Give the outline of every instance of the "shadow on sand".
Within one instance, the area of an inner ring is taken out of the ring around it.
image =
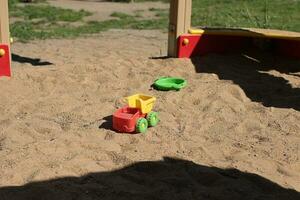
[[[41,61],[41,59],[37,58],[32,58],[21,56],[16,54],[12,54],[12,60],[16,62],[23,63],[28,63],[32,65],[33,66],[42,66],[53,65],[53,63],[46,61]]]
[[[114,116],[111,115],[107,116],[102,119],[103,121],[104,122],[99,125],[99,129],[103,129],[110,130],[114,131],[112,127],[113,125],[112,126],[113,117]]]
[[[294,87],[281,75],[283,74],[298,79],[300,74],[294,74],[300,71],[300,61],[276,56],[261,52],[252,53],[254,52],[237,55],[210,55],[192,58],[192,61],[198,73],[212,73],[217,74],[220,79],[227,80],[231,80],[242,88],[247,96],[254,102],[260,102],[267,107],[288,108],[292,108],[296,110],[300,110],[300,88]],[[270,70],[275,70],[281,74],[278,77],[268,73]]]
[[[258,175],[244,172],[234,169],[223,169],[199,165],[187,160],[181,160],[168,157],[161,161],[138,162],[115,171],[94,173],[91,173],[81,177],[64,177],[56,179],[30,183],[22,186],[4,187],[0,188],[0,200],[88,200],[148,200],[170,200],[189,200],[187,199],[198,200],[300,200],[300,193],[294,190],[284,188]]]

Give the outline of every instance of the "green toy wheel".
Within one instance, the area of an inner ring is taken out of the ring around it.
[[[158,113],[156,112],[150,112],[147,114],[147,118],[146,118],[148,122],[149,126],[153,127],[157,125],[159,121]]]
[[[136,127],[136,132],[140,133],[144,133],[146,132],[148,127],[148,123],[146,119],[144,118],[140,118],[137,120]]]

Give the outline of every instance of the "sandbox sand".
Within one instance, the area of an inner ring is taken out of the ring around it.
[[[0,97],[0,199],[125,199],[300,199],[300,123],[300,78],[295,67],[299,63],[263,55],[264,60],[242,55],[211,55],[194,59],[180,59],[164,58],[167,44],[167,35],[159,31],[112,30],[95,36],[73,40],[56,40],[36,41],[26,44],[15,43],[12,48],[14,55],[12,79],[0,78]],[[149,129],[146,134],[119,134],[111,130],[110,115],[118,108],[124,105],[122,97],[141,92],[156,96],[155,110],[160,112],[161,122],[157,127]],[[188,87],[178,92],[161,92],[150,89],[150,85],[160,76],[179,76],[188,80]]]

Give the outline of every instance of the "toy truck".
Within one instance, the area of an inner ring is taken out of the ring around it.
[[[141,94],[138,94],[127,97],[128,105],[125,106],[117,110],[113,115],[113,129],[119,132],[132,133],[136,132],[137,133],[144,133],[147,131],[148,127],[152,127],[156,126],[159,121],[158,113],[152,111],[153,106],[156,98],[151,96]]]

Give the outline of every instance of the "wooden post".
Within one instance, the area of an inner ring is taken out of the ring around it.
[[[191,25],[191,18],[192,4],[192,0],[171,0],[170,5],[169,27],[168,42],[168,56],[173,57],[177,57],[177,49],[178,49],[177,45],[178,37],[183,34],[188,33],[188,31]]]
[[[8,5],[8,0],[0,0],[0,43],[3,44],[9,45],[10,44],[9,27],[9,22]]]
[[[8,1],[9,0],[0,0],[0,76],[11,76],[10,63],[11,63],[10,44],[9,24],[8,2]]]

